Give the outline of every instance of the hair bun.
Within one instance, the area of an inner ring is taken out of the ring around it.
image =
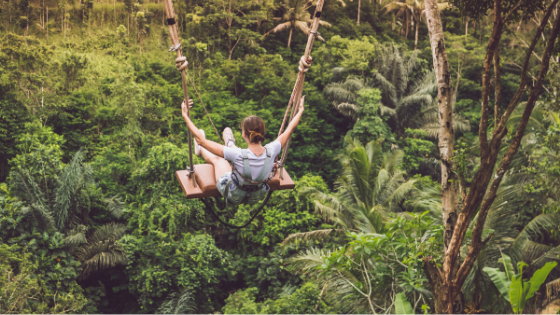
[[[260,117],[256,116],[247,116],[243,121],[241,125],[242,130],[244,130],[248,138],[249,142],[253,143],[257,143],[265,141],[264,133],[265,135],[265,127],[264,123]]]

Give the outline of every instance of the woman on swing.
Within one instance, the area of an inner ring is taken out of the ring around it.
[[[265,124],[259,116],[249,116],[242,121],[241,126],[243,139],[248,143],[248,149],[241,149],[236,146],[232,128],[226,127],[223,132],[225,146],[210,140],[205,139],[205,134],[203,130],[197,128],[187,115],[187,105],[183,101],[182,108],[182,115],[195,139],[195,155],[203,157],[206,162],[213,165],[216,179],[216,186],[218,190],[226,200],[235,204],[246,203],[250,204],[255,203],[263,199],[270,189],[266,183],[274,167],[274,160],[286,143],[298,124],[304,109],[304,98],[302,96],[297,113],[293,118],[284,132],[274,141],[264,146],[261,144],[265,139]],[[229,161],[234,165],[233,171]]]

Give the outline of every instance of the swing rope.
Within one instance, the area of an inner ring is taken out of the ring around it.
[[[205,198],[202,198],[201,200],[210,214],[217,220],[221,223],[228,227],[236,229],[241,229],[247,227],[257,216],[264,208],[267,203],[271,197],[272,191],[269,191],[269,192],[257,210],[249,220],[244,224],[239,226],[230,224],[220,219],[219,215],[213,210],[210,204],[210,201]]]
[[[318,0],[312,22],[304,55],[301,57],[298,68],[299,72],[278,134],[280,136],[283,132],[287,122],[292,120],[299,110],[299,105],[302,100],[303,85],[305,80],[305,74],[309,70],[311,61],[310,54],[315,38],[321,35],[317,32],[324,1],[325,0]],[[190,106],[188,106],[188,101],[187,78],[193,88],[221,144],[224,144],[198,92],[194,83],[187,70],[188,62],[186,57],[182,56],[181,45],[178,34],[178,29],[176,23],[172,0],[164,0],[164,8],[166,13],[172,45],[169,51],[176,52],[177,56],[175,60],[177,69],[181,72],[184,98],[187,103],[187,114],[190,118]],[[204,198],[201,199],[208,211],[216,220],[230,228],[240,229],[249,225],[264,208],[271,197],[272,191],[269,192],[259,207],[250,220],[243,225],[234,225],[224,222],[212,208],[209,201]],[[198,187],[194,175],[194,169],[192,153],[192,133],[187,129],[189,157],[189,178],[191,178],[193,183],[193,187]],[[276,156],[277,166],[274,171],[280,170],[280,178],[283,179],[283,171],[290,146],[291,140],[291,135],[282,151],[280,162]],[[288,121],[288,113],[290,113],[290,117]]]
[[[187,77],[189,80],[201,104],[205,112],[207,117],[211,124],[219,140],[222,145],[224,144],[210,116],[196,88],[196,87],[189,74],[188,71],[185,70]]]
[[[310,54],[316,37],[320,36],[318,29],[323,6],[325,0],[319,0],[317,3],[311,26],[305,51],[299,62],[299,73],[291,96],[279,131],[279,136],[282,134],[287,121],[288,114],[291,109],[290,122],[299,110],[299,105],[301,101],[306,72],[309,70],[311,59]],[[283,179],[283,172],[291,142],[291,134],[285,146],[282,151],[281,161],[277,162],[280,173],[280,179]]]

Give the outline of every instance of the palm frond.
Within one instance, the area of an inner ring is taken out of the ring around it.
[[[535,243],[530,240],[534,237],[541,236],[548,231],[549,231],[558,227],[560,217],[556,214],[541,214],[529,222],[515,239],[510,248],[508,253],[515,265],[526,257],[527,249]],[[548,250],[544,248],[538,248],[545,253]],[[533,256],[534,252],[530,254]]]
[[[80,226],[77,226],[73,229],[67,232],[67,235],[64,240],[65,244],[72,246],[83,244],[87,243],[86,234],[88,229],[89,228],[83,225],[78,225]]]
[[[280,24],[276,26],[268,32],[263,35],[266,36],[271,33],[276,33],[290,28],[294,25],[291,24],[293,23],[289,21]]]
[[[91,243],[107,241],[108,240],[115,241],[119,239],[126,234],[127,226],[123,224],[119,223],[108,223],[96,229],[94,233],[88,238],[88,242]]]
[[[69,214],[69,210],[73,201],[77,198],[76,194],[78,190],[83,182],[83,170],[81,166],[81,163],[85,157],[85,149],[80,149],[74,156],[71,161],[66,167],[60,176],[59,181],[59,185],[56,190],[55,204],[53,207],[53,211],[56,221],[56,225],[59,230],[62,230],[66,224]]]
[[[76,255],[82,262],[82,272],[79,278],[84,279],[88,278],[93,273],[120,265],[126,265],[127,261],[127,257],[124,251],[120,250],[113,242],[106,241],[108,242],[103,242],[88,244],[77,249]]]
[[[24,207],[20,209],[22,215],[31,217],[33,222],[36,224],[41,231],[44,231],[55,228],[55,221],[50,210],[41,204],[31,204],[27,207]]]
[[[339,103],[333,102],[333,106],[334,106],[336,110],[345,116],[350,117],[355,120],[358,113],[361,107],[355,104],[347,103]]]
[[[304,252],[299,254],[295,257],[290,260],[292,266],[303,271],[305,273],[314,271],[316,267],[324,263],[325,256],[330,255],[331,251],[316,248],[312,248],[307,250]]]
[[[300,30],[302,33],[307,34],[311,31],[307,22],[299,21],[295,21],[293,24],[295,28]]]
[[[383,104],[379,104],[379,106],[380,114],[383,116],[388,115],[386,116],[391,116],[393,117],[397,115],[397,110],[389,107],[384,106]]]
[[[111,214],[117,218],[119,218],[122,216],[124,208],[124,202],[122,202],[118,196],[119,195],[114,195],[113,197],[109,198],[105,198],[104,200]]]
[[[188,314],[192,313],[196,311],[196,307],[194,301],[194,297],[191,291],[187,287],[180,296],[177,292],[173,292],[168,295],[164,301],[157,310],[157,314]]]
[[[322,230],[317,230],[306,232],[295,233],[291,234],[283,240],[282,245],[290,244],[297,241],[314,240],[324,239],[333,232],[338,234],[345,231],[342,229],[324,229]]]

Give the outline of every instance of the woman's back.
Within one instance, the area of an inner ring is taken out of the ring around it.
[[[248,151],[247,157],[248,157],[252,179],[256,179],[261,172],[264,165],[268,153],[272,162],[281,151],[281,145],[280,141],[276,140],[264,146],[267,149],[262,151],[264,152],[258,156],[254,154],[251,150],[247,149]],[[223,153],[226,160],[233,163],[233,165],[243,176],[244,172],[244,163],[242,149],[237,147],[228,147],[224,146]],[[272,171],[274,163],[269,163],[265,173],[267,177]]]

